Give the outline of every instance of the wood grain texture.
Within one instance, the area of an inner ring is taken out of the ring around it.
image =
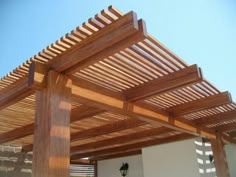
[[[70,151],[70,123],[71,101],[71,81],[67,77],[57,73],[51,70],[48,74],[47,85],[47,89],[43,91],[36,91],[36,106],[35,129],[34,137],[33,160],[33,177],[42,177],[40,176],[49,177],[57,177],[61,176],[65,177],[69,177]]]
[[[102,125],[104,126],[101,126],[86,130],[71,134],[71,141],[76,141],[88,138],[92,138],[96,136],[106,135],[107,134],[124,130],[136,127],[147,124],[148,123],[140,120],[132,119],[127,119],[125,120],[117,121],[113,123]]]
[[[195,121],[193,121],[197,124],[202,125],[207,125],[215,123],[221,123],[219,122],[229,121],[236,120],[236,112],[234,109],[233,111],[229,111],[225,112],[210,116],[208,116],[198,119]]]
[[[162,93],[179,88],[185,86],[193,84],[201,81],[202,79],[202,75],[200,69],[196,65],[192,65],[187,68],[184,69],[153,80],[147,83],[128,90],[124,93],[126,95],[126,99],[130,101],[136,101],[140,100],[145,99],[154,95]]]
[[[176,117],[194,112],[200,111],[201,110],[208,109],[214,107],[221,106],[219,105],[227,104],[232,102],[231,96],[230,96],[229,92],[224,92],[222,93],[204,98],[183,104],[174,107],[168,110],[173,117]]]
[[[58,61],[52,65],[52,68],[60,72],[67,70],[68,70],[67,73],[72,73],[68,69],[73,66],[89,57],[90,57],[115,44],[123,39],[124,39],[135,33],[138,29],[138,23],[136,15],[133,11],[120,18],[120,20],[115,22],[103,29],[99,31],[94,35],[90,36],[90,37],[75,48],[66,55],[60,57],[56,59]]]
[[[222,177],[230,177],[229,172],[228,166],[227,162],[224,148],[224,144],[221,136],[218,134],[216,139],[212,139],[210,140],[213,153],[215,166],[216,168],[216,172],[217,176]]]

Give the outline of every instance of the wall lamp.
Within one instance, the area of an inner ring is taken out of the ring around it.
[[[120,168],[120,172],[122,177],[126,177],[128,172],[129,164],[127,163],[123,163],[121,167]]]

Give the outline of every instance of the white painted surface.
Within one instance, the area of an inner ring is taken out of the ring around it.
[[[230,177],[236,177],[236,145],[232,144],[226,144],[225,147],[225,151],[228,164],[230,175]]]
[[[194,139],[190,139],[192,140],[188,140],[155,146],[145,148],[142,150],[143,162],[144,173],[144,177],[200,177],[198,165],[197,160],[196,150],[194,142]]]
[[[142,157],[141,155],[137,155],[135,156],[131,156],[122,158],[118,158],[109,160],[98,161],[98,177],[121,177],[121,175],[119,170],[123,162],[125,163],[126,161],[129,165],[129,169],[127,177],[143,177],[143,172]]]

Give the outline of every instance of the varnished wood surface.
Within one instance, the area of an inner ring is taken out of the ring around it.
[[[236,104],[232,101],[229,93],[220,91],[204,78],[201,69],[196,65],[190,66],[175,54],[148,33],[144,20],[138,18],[134,12],[123,14],[113,7],[109,7],[108,10],[104,10],[41,51],[4,77],[0,81],[0,142],[24,145],[26,151],[32,150],[35,137],[32,133],[33,129],[36,106],[35,92],[47,90],[49,83],[45,82],[49,73],[55,70],[72,80],[72,111],[70,117],[70,125],[71,147],[93,146],[94,142],[109,142],[115,139],[118,143],[109,148],[109,143],[103,144],[105,149],[112,149],[110,155],[99,150],[93,152],[77,152],[82,156],[86,153],[94,159],[109,158],[124,154],[138,153],[140,149],[134,149],[126,144],[127,140],[122,141],[122,137],[129,137],[136,133],[137,137],[131,142],[141,147],[178,140],[182,136],[166,132],[165,137],[155,140],[155,135],[150,135],[145,138],[139,133],[166,127],[177,133],[185,133],[207,137],[212,139],[216,137],[215,131],[219,131],[227,142],[235,142],[235,129]],[[128,148],[126,153],[124,148]]]

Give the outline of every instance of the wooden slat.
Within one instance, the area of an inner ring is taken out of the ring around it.
[[[146,138],[151,138],[152,136],[156,136],[165,133],[169,133],[170,131],[170,130],[164,127],[160,127],[162,128],[155,128],[150,130],[146,130],[139,132],[126,135],[120,136],[113,138],[106,139],[101,141],[91,142],[93,143],[84,144],[72,147],[71,148],[71,153],[73,154],[77,152],[86,150],[103,148],[107,146],[109,146],[121,144],[128,143],[134,141],[140,140]]]
[[[182,131],[190,133],[196,135],[198,134],[202,136],[211,136],[211,138],[214,138],[214,134],[211,132],[207,132],[203,131],[192,125],[179,121],[172,121],[175,119],[170,120],[168,116],[168,115],[162,113],[157,111],[148,109],[148,108],[137,105],[111,96],[111,95],[107,96],[103,94],[100,94],[99,91],[95,91],[88,89],[86,89],[86,86],[82,86],[78,83],[72,82],[74,83],[72,87],[72,94],[74,99],[83,104],[91,105],[108,111],[114,112],[132,117],[139,119],[144,120],[151,123],[157,123],[160,125],[164,126],[180,131]]]
[[[20,127],[8,132],[0,134],[0,144],[10,141],[20,138],[22,138],[29,135],[33,134],[34,128],[34,124],[32,124],[34,123],[30,124]]]
[[[110,46],[96,54],[87,58],[84,61],[80,62],[76,65],[65,71],[67,72],[64,73],[71,74],[72,74],[78,71],[82,70],[95,63],[109,56],[114,54],[114,53],[118,52],[123,49],[129,47],[137,42],[144,40],[144,39],[146,36],[145,22],[143,20],[139,20],[138,23],[138,29],[134,34],[129,36],[130,37],[125,38],[122,40]]]
[[[232,101],[229,92],[225,92],[218,94],[200,99],[189,102],[173,107],[168,110],[173,117],[176,117],[194,112],[219,106],[225,104],[231,103]]]
[[[147,124],[148,123],[140,120],[134,119],[125,119],[127,120],[123,120],[108,124],[103,125],[101,126],[86,130],[71,134],[71,141],[75,141],[84,139],[91,138],[97,136],[99,136],[111,133],[128,129],[136,127]]]
[[[0,98],[0,109],[2,109],[13,104],[22,99],[26,97],[31,95],[31,94],[35,91],[31,89],[27,80],[22,80],[18,82],[13,88],[7,89],[3,92],[1,93]]]
[[[33,123],[15,129],[5,133],[0,134],[0,144],[3,143],[17,139],[22,138],[29,135],[33,134],[34,130],[34,123]],[[104,112],[103,110],[96,108],[90,107],[83,105],[79,107],[74,109],[71,111],[71,115],[70,122],[73,123],[73,122],[81,120],[98,114]],[[26,148],[30,150],[32,150],[32,148]],[[30,146],[29,144],[28,147]]]
[[[185,134],[179,134],[181,135],[176,135],[166,138],[161,138],[163,139],[157,138],[158,139],[147,140],[142,142],[130,143],[131,144],[116,147],[101,149],[103,150],[95,150],[88,152],[76,153],[76,154],[71,156],[71,159],[77,159],[85,157],[91,157],[95,156],[104,155],[112,153],[126,151],[126,150],[139,149],[150,146],[155,145],[156,145],[177,141],[193,138],[195,137],[193,135]]]
[[[126,91],[125,93],[127,100],[132,101],[136,101],[140,100],[145,99],[154,95],[177,89],[177,88],[189,85],[202,81],[202,75],[200,69],[195,65],[193,65],[189,67],[184,69],[167,75],[160,78],[158,78],[147,83]]]
[[[36,91],[36,105],[35,128],[34,139],[33,160],[32,165],[33,163],[32,174],[35,177],[42,177],[40,176],[49,177],[69,177],[70,153],[70,123],[71,101],[71,87],[72,83],[70,79],[67,77],[58,73],[54,71],[49,71],[47,78],[47,89],[40,91]]]
[[[115,22],[102,29],[93,35],[90,36],[85,40],[71,50],[72,51],[68,50],[64,55],[55,58],[56,62],[52,64],[52,68],[60,72],[68,70],[67,71],[67,73],[72,73],[75,71],[69,71],[68,69],[82,61],[96,54],[124,39],[134,34],[138,31],[138,23],[136,15],[134,12],[130,12]]]
[[[227,161],[225,153],[224,146],[222,139],[220,135],[217,135],[217,138],[213,140],[212,138],[211,142],[210,140],[213,153],[215,166],[216,168],[216,172],[217,176],[222,177],[230,177],[229,173],[228,164],[227,166]]]
[[[229,111],[214,115],[201,118],[196,120],[195,123],[201,125],[207,125],[209,124],[222,122],[227,121],[236,120],[236,110],[231,110],[233,111]]]
[[[111,91],[108,91],[109,94],[106,94],[104,90],[101,92],[96,88],[96,84],[94,87],[88,87],[88,85],[93,85],[85,80],[83,83],[73,80],[72,91],[73,101],[82,103],[83,104],[100,108],[101,109],[113,112],[131,117],[147,121],[153,123],[157,123],[163,126],[167,126],[167,127],[181,131],[187,132],[196,135],[207,136],[214,139],[214,134],[211,132],[207,132],[203,131],[197,127],[188,124],[180,121],[176,121],[172,118],[170,123],[169,116],[160,112],[153,110],[151,110],[136,104],[128,102],[121,98],[117,97],[118,96]]]

